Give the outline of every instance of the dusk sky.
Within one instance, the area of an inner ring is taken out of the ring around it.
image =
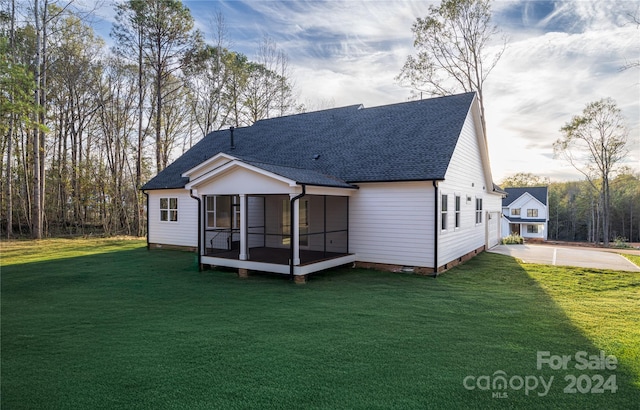
[[[630,132],[628,166],[640,171],[640,68],[620,70],[625,64],[640,61],[640,28],[632,20],[632,15],[640,16],[640,2],[613,0],[573,1],[495,1],[492,6],[494,22],[508,39],[508,45],[500,61],[485,83],[485,100],[490,156],[495,182],[518,172],[529,172],[556,181],[581,179],[581,175],[561,159],[553,159],[552,143],[561,136],[559,129],[575,115],[580,114],[587,103],[607,97],[613,98],[624,113]],[[399,85],[395,79],[409,54],[414,53],[411,27],[416,18],[427,16],[429,5],[437,5],[440,1],[365,1],[361,0],[329,1],[195,1],[185,1],[207,41],[213,41],[214,15],[220,10],[224,16],[232,49],[253,58],[262,38],[267,35],[287,54],[300,101],[312,109],[358,104],[368,107],[405,101],[410,98],[410,90]],[[108,4],[98,10],[99,17],[109,21],[113,19],[113,5]],[[101,35],[108,33],[107,22],[96,26]],[[496,47],[500,45],[500,38],[496,35]]]

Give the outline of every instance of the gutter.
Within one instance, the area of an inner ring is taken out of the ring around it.
[[[294,227],[295,219],[294,205],[296,201],[306,195],[306,185],[301,183],[302,189],[302,193],[290,199],[290,253],[289,270],[290,280],[294,280],[294,236],[293,231]]]
[[[148,251],[150,249],[149,230],[149,195],[147,191],[143,189],[142,193],[145,195],[146,199],[146,241],[147,245],[146,246]]]
[[[197,241],[197,252],[198,270],[202,272],[201,255],[201,234],[202,224],[201,220],[202,218],[201,199],[198,197],[193,195],[193,190],[190,190],[190,197],[198,201],[198,218]]]
[[[434,278],[438,276],[438,237],[439,233],[438,224],[439,220],[438,205],[439,201],[438,200],[438,191],[437,180],[432,181],[434,189],[434,250],[434,275],[433,273]]]

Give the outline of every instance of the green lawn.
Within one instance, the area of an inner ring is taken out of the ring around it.
[[[640,255],[635,255],[627,254],[623,253],[622,255],[631,261],[635,264],[639,266],[640,266]]]
[[[191,409],[232,408],[358,408],[362,409],[417,408],[637,408],[640,398],[640,278],[638,274],[520,264],[506,256],[485,253],[435,279],[421,276],[349,269],[334,270],[313,276],[306,285],[295,285],[278,276],[256,275],[242,281],[231,272],[197,271],[192,253],[164,250],[147,251],[142,240],[47,240],[36,242],[1,242],[2,315],[1,330],[1,405],[2,409],[76,408],[178,408]],[[600,354],[615,355],[619,363],[614,370],[577,370],[573,359],[566,370],[536,369],[537,351],[548,351],[552,355]],[[501,370],[515,385],[504,390],[466,389],[463,380],[470,386]],[[553,375],[552,385],[544,397],[542,384],[525,394],[525,388],[517,389],[519,380],[543,379],[547,384]],[[599,374],[606,381],[615,376],[616,393],[604,384],[604,393],[591,392],[587,383],[595,387]],[[564,393],[572,375],[582,382],[577,393]],[[507,393],[507,398],[492,397],[492,393]]]

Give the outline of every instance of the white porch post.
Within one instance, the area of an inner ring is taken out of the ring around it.
[[[245,194],[239,194],[240,206],[240,249],[239,260],[248,260],[248,255],[247,251],[248,247],[247,241],[248,237],[247,232],[247,214],[246,210],[247,206],[247,198]]]
[[[291,239],[293,246],[293,265],[300,265],[299,246],[299,205],[300,201],[298,200],[293,202],[291,211],[293,215],[293,226],[291,226]],[[296,198],[297,194],[290,194],[290,199]]]

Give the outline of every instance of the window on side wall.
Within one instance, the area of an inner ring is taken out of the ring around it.
[[[477,224],[481,224],[482,222],[482,211],[483,209],[482,198],[476,198],[475,218],[476,225]]]
[[[239,196],[206,196],[206,220],[207,228],[224,229],[234,228],[235,229],[239,228],[240,224],[240,213]]]
[[[160,221],[169,221],[174,222],[178,221],[178,198],[160,198]]]
[[[442,196],[441,194],[441,227],[442,231],[447,229],[447,225],[448,203],[448,195],[443,194]]]
[[[514,216],[520,216],[521,212],[521,209],[519,208],[513,208],[515,209],[511,209],[511,215]]]
[[[461,198],[458,194],[455,197],[455,228],[459,228],[460,226],[460,222],[461,202]]]

